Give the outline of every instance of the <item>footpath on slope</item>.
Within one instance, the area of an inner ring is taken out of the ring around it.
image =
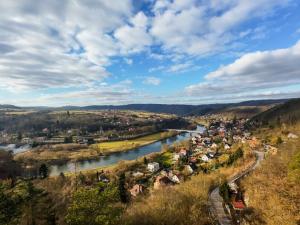
[[[210,214],[216,222],[217,224],[222,225],[233,225],[232,220],[230,216],[226,212],[224,207],[223,206],[223,199],[219,194],[219,187],[217,187],[210,193],[209,200],[210,205],[209,208]],[[228,179],[228,183],[230,183],[235,181],[241,178],[255,169],[260,163],[264,158],[264,152],[255,151],[256,157],[256,161],[250,167],[238,174]]]

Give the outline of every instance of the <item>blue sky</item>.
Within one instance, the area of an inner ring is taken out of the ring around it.
[[[18,0],[18,1],[0,1],[0,104],[12,104],[24,106],[33,106],[42,105],[46,106],[106,104],[153,103],[182,104],[199,104],[229,102],[236,102],[253,99],[263,99],[300,97],[300,2],[295,0],[258,0],[254,1],[234,0],[146,0],[142,1],[80,0]]]

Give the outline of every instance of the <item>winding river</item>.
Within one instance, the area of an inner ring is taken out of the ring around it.
[[[184,140],[190,138],[191,133],[180,133],[179,135],[155,142],[151,144],[140,147],[129,151],[123,152],[113,153],[107,156],[104,156],[97,159],[88,160],[84,160],[76,163],[76,171],[80,171],[94,169],[100,167],[112,165],[117,163],[122,160],[134,160],[138,158],[154,152],[160,152],[163,145],[165,144],[170,145],[176,142]],[[74,162],[69,162],[59,165],[51,165],[51,171],[50,176],[54,176],[59,175],[62,171],[63,173],[70,172],[74,172],[75,168]],[[206,129],[202,126],[198,125],[196,130],[201,133]]]

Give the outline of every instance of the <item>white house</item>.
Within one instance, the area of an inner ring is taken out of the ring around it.
[[[219,146],[215,143],[213,143],[211,146],[211,148],[215,149]]]
[[[190,165],[185,165],[185,170],[190,174],[194,173],[193,172],[193,170]]]
[[[147,167],[150,172],[154,172],[158,171],[160,167],[159,168],[159,163],[155,162],[151,162],[153,163],[148,163]]]
[[[175,183],[180,183],[180,182],[179,178],[175,175],[174,175],[170,177],[170,180],[174,182]]]
[[[176,161],[178,161],[180,157],[180,155],[176,153],[173,155],[173,160]]]
[[[295,134],[291,133],[289,133],[287,137],[291,139],[297,139],[299,137]]]
[[[210,160],[207,155],[203,155],[201,158],[202,161],[207,162]]]
[[[224,150],[229,150],[230,148],[231,147],[227,144],[226,143],[224,147],[226,149]]]

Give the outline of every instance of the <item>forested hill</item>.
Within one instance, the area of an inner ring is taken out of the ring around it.
[[[5,105],[7,106],[3,108],[19,109],[48,110],[136,110],[152,112],[157,113],[165,113],[176,114],[181,116],[196,115],[202,115],[215,113],[229,108],[245,106],[258,106],[279,104],[288,100],[286,99],[279,99],[275,100],[256,100],[248,101],[237,103],[213,104],[195,105],[169,104],[139,104],[117,105],[93,105],[80,107],[78,106],[66,106],[53,108],[47,107],[25,107],[25,108],[13,106]],[[0,110],[3,109],[0,104]]]
[[[21,108],[13,105],[4,104],[0,104],[0,108],[1,110],[10,109],[19,109]]]
[[[118,106],[110,105],[98,105],[81,107],[71,106],[62,107],[62,109],[66,109],[71,110],[71,109],[92,110],[110,109],[115,110],[138,110],[151,112],[158,113],[165,113],[176,114],[181,116],[190,115],[203,115],[216,112],[225,109],[229,107],[252,106],[270,105],[274,104],[278,104],[287,101],[286,99],[280,99],[278,100],[256,100],[248,101],[237,103],[215,104],[193,105],[171,104],[139,104],[117,105]]]
[[[279,125],[283,123],[290,125],[296,124],[296,123],[300,122],[300,98],[298,99],[293,99],[288,101],[283,104],[278,105],[272,108],[253,117],[250,122],[257,126],[275,126]]]

